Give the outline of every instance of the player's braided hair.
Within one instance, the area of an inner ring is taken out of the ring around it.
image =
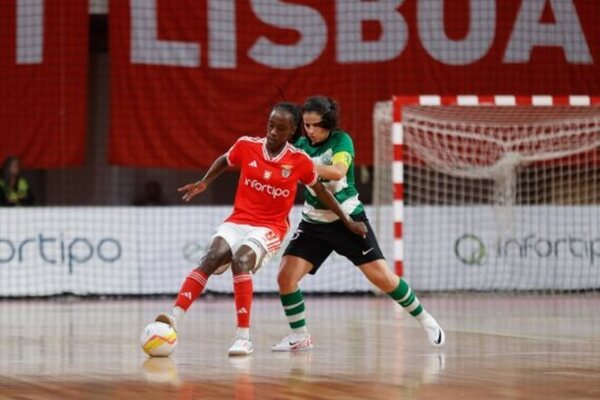
[[[272,110],[279,110],[283,111],[287,113],[291,116],[292,123],[295,127],[295,131],[288,141],[293,144],[297,139],[303,135],[303,125],[301,122],[302,115],[302,111],[301,107],[293,103],[287,102],[281,102],[274,105]]]
[[[303,112],[314,112],[320,115],[322,119],[321,123],[317,126],[329,130],[334,130],[338,128],[339,118],[339,109],[336,101],[328,97],[320,95],[308,97],[305,102],[303,108]]]

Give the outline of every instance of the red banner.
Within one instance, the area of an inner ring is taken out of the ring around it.
[[[52,168],[79,165],[84,161],[87,102],[88,20],[87,2],[78,0],[16,0],[0,2],[0,127],[2,131],[0,149],[0,160],[9,155],[18,155],[26,168]]]
[[[395,94],[600,94],[600,2],[593,0],[467,0],[435,1],[397,0],[391,1],[245,0],[207,0],[153,1],[131,0],[110,2],[111,76],[111,119],[110,162],[120,165],[185,168],[206,167],[241,135],[264,135],[269,107],[283,98],[298,102],[312,94],[326,94],[340,101],[343,126],[355,139],[358,164],[372,163],[372,111],[375,102],[389,99]]]

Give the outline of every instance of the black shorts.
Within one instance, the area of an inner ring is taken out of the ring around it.
[[[310,274],[315,274],[321,265],[333,251],[345,257],[357,266],[380,259],[384,258],[373,231],[364,212],[352,216],[352,220],[364,222],[368,230],[366,239],[348,230],[340,220],[330,223],[309,223],[303,220],[297,228],[284,252],[284,256],[289,255],[298,257],[308,261],[314,265]]]

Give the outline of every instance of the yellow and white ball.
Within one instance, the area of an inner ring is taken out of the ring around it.
[[[144,328],[141,337],[141,346],[145,353],[153,357],[166,357],[172,354],[177,344],[177,335],[175,330],[168,324],[161,322],[152,322]]]

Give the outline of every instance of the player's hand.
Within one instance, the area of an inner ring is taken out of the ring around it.
[[[177,189],[180,192],[184,192],[184,195],[182,196],[182,200],[189,202],[192,198],[206,190],[208,184],[204,181],[199,181],[199,182],[188,184],[184,186]]]
[[[349,223],[346,224],[346,227],[355,234],[356,234],[364,238],[366,238],[366,237],[368,230],[366,226],[363,222],[359,221],[354,221],[351,219],[349,219]]]

